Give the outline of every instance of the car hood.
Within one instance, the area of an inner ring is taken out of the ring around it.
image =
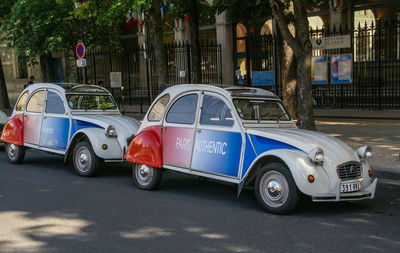
[[[114,126],[116,130],[117,136],[121,135],[127,138],[133,135],[136,135],[138,128],[139,130],[140,122],[134,118],[118,115],[85,115],[79,116],[73,115],[73,119],[87,122],[95,124],[100,126],[106,129],[110,125]]]
[[[305,152],[308,154],[313,148],[320,147],[324,152],[325,156],[325,160],[328,160],[334,164],[338,165],[350,161],[360,161],[356,151],[343,142],[338,139],[319,132],[299,129],[265,128],[258,128],[256,129],[247,129],[247,131],[250,135],[254,135],[271,139],[288,144]]]

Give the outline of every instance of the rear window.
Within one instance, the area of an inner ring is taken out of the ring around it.
[[[29,91],[25,91],[27,92],[24,92],[18,101],[16,105],[16,106],[15,110],[18,111],[22,111],[24,110],[24,106],[27,99],[29,95]]]
[[[168,103],[170,99],[170,95],[169,94],[165,94],[167,95],[162,96],[155,104],[151,110],[148,116],[148,120],[151,121],[159,121],[161,120],[165,110],[166,106]]]

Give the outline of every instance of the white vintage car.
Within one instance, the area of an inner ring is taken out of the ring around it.
[[[167,89],[157,97],[147,113],[137,134],[130,144],[125,158],[135,164],[133,168],[133,180],[138,188],[149,190],[155,189],[160,184],[162,169],[166,169],[238,184],[238,197],[244,185],[254,184],[256,198],[266,210],[273,213],[284,214],[294,210],[300,198],[301,193],[312,197],[313,201],[340,201],[370,199],[374,197],[377,179],[373,179],[373,174],[366,160],[372,155],[368,146],[361,147],[356,151],[338,139],[318,132],[297,129],[278,97],[272,93],[258,88],[229,88],[225,89],[206,85],[178,85]]]
[[[31,148],[65,156],[65,163],[71,158],[76,172],[82,176],[91,176],[95,174],[100,161],[107,162],[122,162],[129,143],[136,133],[140,124],[136,119],[122,116],[111,94],[104,88],[92,85],[80,85],[72,87],[43,83],[31,85],[24,89],[18,99],[10,119],[5,125],[0,139],[6,143],[6,154],[10,163],[21,163],[25,157],[25,148]]]

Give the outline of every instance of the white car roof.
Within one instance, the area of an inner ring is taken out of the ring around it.
[[[175,85],[168,88],[161,93],[159,97],[163,96],[164,94],[169,93],[173,97],[181,93],[182,93],[194,90],[201,90],[215,92],[225,95],[227,97],[267,97],[276,99],[280,99],[275,94],[269,91],[263,89],[250,87],[225,87],[223,88],[216,85],[198,84],[181,84],[179,85]]]

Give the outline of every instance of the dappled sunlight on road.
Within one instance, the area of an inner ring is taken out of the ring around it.
[[[122,232],[120,233],[121,237],[129,239],[153,239],[159,237],[171,236],[173,233],[166,229],[154,227],[144,227],[146,228],[139,229],[135,231],[127,232]]]
[[[1,226],[0,235],[0,252],[39,252],[44,250],[47,245],[45,242],[40,240],[40,238],[46,237],[80,238],[86,236],[87,234],[81,231],[91,224],[83,219],[70,218],[66,218],[59,215],[53,216],[29,217],[28,212],[12,211],[7,211],[5,212],[0,212],[0,222]]]

